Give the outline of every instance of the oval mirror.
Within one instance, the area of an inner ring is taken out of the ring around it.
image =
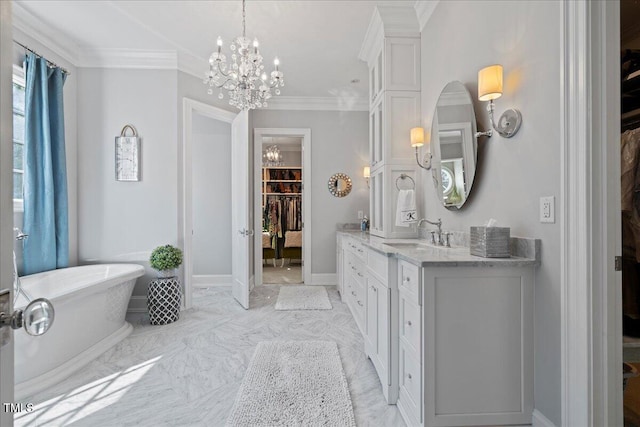
[[[30,335],[35,336],[39,336],[47,332],[53,323],[55,315],[55,311],[51,302],[43,297],[30,302],[24,310],[22,315],[22,319],[25,331]]]
[[[439,197],[444,206],[450,209],[460,209],[466,201],[471,190],[476,170],[477,152],[476,121],[471,96],[463,84],[457,80],[447,84],[442,91],[437,102],[434,114],[431,131],[432,172],[435,187]]]
[[[332,175],[328,182],[328,188],[331,194],[336,197],[343,197],[347,196],[350,192],[352,188],[352,183],[351,178],[347,175],[343,173],[337,173]]]

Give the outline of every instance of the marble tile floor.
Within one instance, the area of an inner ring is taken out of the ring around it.
[[[286,265],[281,268],[279,263],[276,267],[269,265],[263,265],[263,283],[268,284],[301,284],[303,281],[302,265]]]
[[[395,405],[386,405],[374,367],[363,352],[363,339],[346,305],[341,302],[335,288],[327,287],[334,310],[302,311],[274,311],[279,285],[264,285],[255,289],[251,296],[251,310],[245,311],[232,299],[230,287],[197,289],[194,293],[194,308],[182,312],[180,321],[164,326],[151,326],[146,315],[130,315],[128,319],[135,327],[130,336],[70,377],[53,387],[22,401],[34,403],[34,412],[16,415],[15,426],[89,426],[93,427],[132,426],[222,426],[227,419],[246,369],[258,342],[266,340],[331,340],[337,342],[350,391],[357,424],[361,426],[404,426],[403,421]]]

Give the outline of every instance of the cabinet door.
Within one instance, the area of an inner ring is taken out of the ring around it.
[[[387,373],[387,378],[379,378],[384,385],[385,380],[389,386],[391,384],[391,370],[389,369],[390,351],[390,321],[389,317],[390,313],[390,289],[378,283],[376,292],[378,305],[377,312],[377,353],[380,363],[384,368]]]
[[[383,130],[384,122],[383,124],[384,114],[384,97],[381,97],[373,107],[370,113],[370,164],[372,171],[384,164],[384,156],[385,152],[383,144]]]
[[[368,282],[367,291],[366,327],[367,337],[370,347],[376,357],[378,354],[378,338],[379,334],[378,331],[379,323],[378,325],[379,313],[379,292],[376,279],[370,278]]]
[[[343,279],[344,265],[343,267],[344,258],[343,251],[341,243],[341,239],[342,238],[338,237],[337,244],[336,264],[337,268],[337,289],[342,298],[343,292]]]
[[[374,235],[382,236],[384,232],[384,179],[385,175],[384,168],[371,172],[370,183],[370,232]]]

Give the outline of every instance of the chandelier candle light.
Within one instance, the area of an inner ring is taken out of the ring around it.
[[[223,89],[228,90],[229,103],[241,110],[247,110],[269,106],[267,100],[272,97],[271,89],[274,89],[275,96],[280,94],[280,88],[284,86],[283,74],[279,69],[280,60],[276,57],[274,61],[275,70],[268,77],[264,69],[263,58],[258,49],[260,43],[255,38],[252,43],[246,36],[245,13],[245,0],[242,0],[242,7],[243,27],[242,36],[236,38],[230,45],[231,55],[230,63],[222,52],[223,40],[218,36],[217,43],[217,51],[212,53],[209,59],[209,68],[204,83],[209,85],[208,93],[213,95],[213,87],[220,88],[219,99],[224,99]]]

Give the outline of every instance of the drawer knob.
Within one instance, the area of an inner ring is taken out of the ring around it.
[[[411,380],[412,379],[412,375],[410,374],[411,373],[407,374],[408,379]]]
[[[357,251],[362,253],[364,251],[361,249],[357,249]]]
[[[410,282],[410,277],[407,277],[403,280],[406,282]]]
[[[359,272],[357,272],[358,276],[363,277],[365,277]]]
[[[373,286],[371,286],[371,289],[375,292],[377,292],[377,289]]]
[[[355,266],[351,265],[351,269],[354,270],[356,269]]]
[[[412,322],[410,321],[411,320],[407,321],[407,325],[409,326],[412,326]]]
[[[361,306],[363,306],[362,302],[359,300],[357,300],[357,303]]]
[[[356,296],[356,293],[353,291],[351,291],[351,294],[354,296]]]

